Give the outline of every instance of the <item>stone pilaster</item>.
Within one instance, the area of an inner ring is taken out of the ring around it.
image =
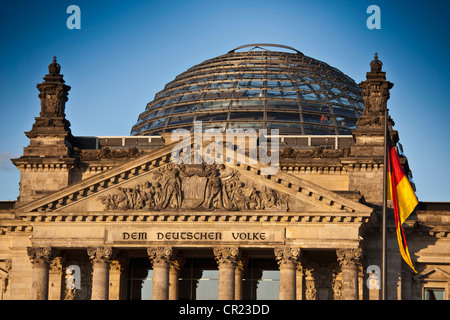
[[[64,276],[63,267],[65,263],[65,257],[59,255],[53,257],[50,262],[49,269],[49,291],[48,300],[61,300],[62,294],[64,291],[64,280],[63,282]]]
[[[110,261],[112,253],[112,249],[109,247],[96,247],[94,248],[88,248],[87,251],[89,257],[92,263],[93,272],[92,273],[92,293],[91,300],[108,300],[109,296],[109,275]]]
[[[296,272],[296,300],[303,300],[303,293],[302,295],[303,289],[303,278],[304,276],[303,267],[300,261],[298,261]]]
[[[219,270],[219,279],[218,300],[235,300],[235,270],[236,264],[239,258],[239,249],[235,247],[223,247],[221,248],[214,248],[214,252],[215,258],[217,262]]]
[[[353,249],[340,249],[336,250],[337,259],[341,267],[342,273],[342,300],[358,300],[358,274],[359,266],[361,262],[362,252],[362,248],[355,248]]]
[[[244,255],[242,255],[239,259],[236,264],[235,271],[235,300],[243,300],[243,286],[242,282],[244,273],[249,261],[248,257]]]
[[[127,258],[120,255],[113,258],[110,263],[110,282],[111,286],[109,292],[109,300],[120,300],[125,298],[126,278],[126,268],[128,264],[128,258]]]
[[[300,257],[301,252],[299,248],[282,247],[282,248],[274,248],[275,257],[279,266],[280,272],[280,279],[279,300],[296,300],[296,276],[297,264]]]
[[[172,247],[153,247],[147,249],[148,254],[153,267],[152,299],[153,300],[169,300],[169,273],[170,263],[173,253]]]
[[[178,300],[179,298],[179,280],[180,273],[184,265],[185,261],[184,257],[180,254],[176,254],[174,258],[170,260],[169,281],[169,300]]]
[[[47,247],[31,247],[27,248],[27,252],[33,266],[32,279],[32,300],[48,300],[49,275],[49,265],[51,257],[52,252],[51,248]]]

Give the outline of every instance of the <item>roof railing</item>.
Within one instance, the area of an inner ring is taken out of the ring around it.
[[[237,50],[250,47],[253,48],[249,50],[249,51],[254,49],[255,48],[266,50],[268,50],[263,47],[275,47],[287,49],[295,51],[298,54],[303,55],[303,53],[292,47],[284,45],[277,44],[263,43],[259,43],[255,44],[251,44],[243,45],[229,51],[228,53],[233,53]]]

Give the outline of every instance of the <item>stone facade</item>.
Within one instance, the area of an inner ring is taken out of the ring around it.
[[[292,150],[282,150],[278,173],[263,176],[261,164],[251,164],[247,156],[244,163],[176,165],[171,159],[173,147],[180,142],[172,142],[167,138],[156,148],[106,148],[91,150],[80,148],[80,138],[72,136],[64,111],[70,87],[66,86],[55,59],[49,67],[49,73],[38,86],[41,103],[41,112],[28,136],[31,144],[24,149],[23,156],[12,161],[21,172],[20,195],[17,202],[3,204],[0,214],[0,299],[108,299],[115,300],[127,298],[130,264],[135,258],[146,258],[153,270],[152,299],[178,299],[180,295],[179,279],[185,267],[185,260],[194,257],[205,257],[213,261],[219,272],[218,299],[244,299],[243,282],[249,269],[249,259],[263,259],[279,270],[279,299],[308,300],[380,299],[379,272],[381,265],[381,219],[383,156],[383,114],[392,84],[387,81],[376,56],[366,80],[361,85],[366,108],[353,135],[354,142],[349,148],[332,150],[317,149],[308,153]],[[450,205],[443,203],[421,203],[404,225],[409,248],[418,273],[414,274],[402,261],[398,251],[393,221],[388,220],[388,299],[421,299],[433,289],[443,290],[445,299],[450,298],[450,244],[448,237],[450,226]],[[399,137],[390,119],[389,132],[396,143]],[[405,171],[409,172],[407,158],[402,158]]]

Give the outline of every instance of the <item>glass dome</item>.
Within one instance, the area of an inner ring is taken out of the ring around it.
[[[193,131],[193,121],[202,121],[202,129],[206,131],[217,130],[221,131],[239,129],[279,129],[279,134],[294,135],[346,135],[356,128],[356,122],[364,108],[361,90],[353,80],[337,69],[323,62],[306,56],[294,49],[286,46],[267,44],[244,45],[225,54],[205,61],[188,69],[166,85],[164,89],[156,94],[154,100],[148,103],[144,112],[139,115],[137,123],[132,128],[131,135],[155,135],[161,132],[169,132],[181,128]],[[288,49],[294,52],[267,50],[267,46]],[[242,48],[251,48],[245,51]]]

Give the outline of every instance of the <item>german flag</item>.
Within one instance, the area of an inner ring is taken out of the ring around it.
[[[396,150],[390,138],[390,136],[387,132],[387,155],[388,159],[387,176],[387,199],[392,200],[395,218],[396,230],[400,253],[405,262],[410,266],[415,273],[417,273],[412,263],[408,249],[402,225],[418,204],[417,198],[407,176],[405,174],[402,167]]]

